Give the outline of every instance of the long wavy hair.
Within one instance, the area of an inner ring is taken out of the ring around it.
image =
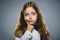
[[[37,20],[35,24],[33,25],[35,26],[34,29],[35,29],[39,32],[41,37],[39,38],[42,40],[49,40],[50,38],[50,34],[48,30],[47,25],[46,25],[41,12],[38,8],[34,2],[27,2],[23,7],[20,13],[19,19],[17,25],[16,23],[16,28],[14,30],[14,36],[19,37],[19,38],[23,35],[27,28],[27,24],[24,19],[24,12],[27,7],[32,7],[34,10],[35,8],[35,10],[37,13]]]

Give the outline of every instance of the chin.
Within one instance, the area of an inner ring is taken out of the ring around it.
[[[30,23],[28,24],[33,25],[35,23]]]

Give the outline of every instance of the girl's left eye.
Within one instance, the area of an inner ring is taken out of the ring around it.
[[[37,13],[32,13],[34,15]]]

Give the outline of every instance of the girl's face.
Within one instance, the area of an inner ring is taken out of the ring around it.
[[[24,20],[28,23],[32,25],[37,21],[37,12],[35,11],[36,10],[31,7],[29,7],[25,9],[24,14]]]

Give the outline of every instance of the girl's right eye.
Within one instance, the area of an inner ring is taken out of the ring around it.
[[[24,15],[24,16],[28,16],[30,14],[27,13],[25,14]]]

